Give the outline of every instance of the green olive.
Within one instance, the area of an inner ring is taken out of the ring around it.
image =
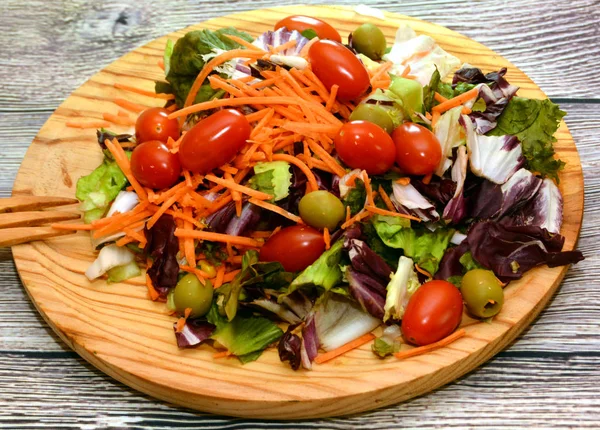
[[[358,105],[353,111],[349,117],[350,121],[362,120],[373,123],[379,126],[388,133],[392,133],[394,126],[393,120],[386,110],[377,104],[370,104],[364,103]]]
[[[352,47],[361,53],[373,60],[377,61],[381,59],[385,53],[387,45],[385,37],[381,29],[375,25],[370,23],[365,23],[358,27],[352,34]]]
[[[481,318],[489,318],[499,313],[504,303],[504,298],[502,286],[492,271],[481,269],[474,269],[467,272],[462,279],[460,290],[467,309],[473,316]]]
[[[332,232],[345,217],[345,208],[341,201],[334,195],[324,190],[318,190],[305,195],[300,201],[299,206],[300,216],[308,225],[318,229],[322,229],[326,228]]]
[[[198,264],[200,269],[201,270],[207,274],[209,278],[214,278],[216,275],[216,268],[212,264],[205,260],[200,260]]]
[[[202,284],[196,275],[192,273],[188,273],[178,281],[173,292],[173,301],[176,310],[180,315],[184,315],[186,307],[192,309],[190,317],[195,318],[205,315],[210,309],[213,297],[213,288],[211,283],[207,279],[205,285]]]

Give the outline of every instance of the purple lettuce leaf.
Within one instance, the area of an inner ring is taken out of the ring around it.
[[[451,174],[452,178],[456,185],[456,189],[452,198],[445,207],[443,213],[443,219],[450,224],[458,224],[466,215],[466,205],[463,193],[464,184],[467,174],[468,157],[464,146],[460,146],[457,151],[457,157],[452,168]]]
[[[504,226],[497,222],[485,221],[473,225],[469,231],[467,237],[468,245],[474,259],[483,266],[493,271],[500,280],[504,282],[520,279],[526,271],[539,265],[546,264],[550,267],[576,263],[584,258],[580,251],[561,252],[565,238],[558,234],[553,235],[544,229],[532,226],[517,227],[509,226]]]
[[[386,262],[380,256],[370,249],[368,245],[363,240],[345,238],[344,247],[348,252],[352,267],[356,271],[373,278],[381,284],[383,284],[383,289],[385,292],[385,286],[389,281],[390,276],[393,272]]]
[[[178,280],[179,266],[177,259],[177,253],[179,249],[178,239],[174,235],[176,227],[173,217],[165,213],[157,221],[151,229],[145,229],[144,231],[147,241],[146,249],[153,261],[151,266],[147,272],[155,289],[161,298],[165,298],[170,290],[175,287]]]
[[[446,280],[454,276],[462,276],[463,272],[463,266],[460,262],[460,258],[469,250],[468,242],[465,240],[458,246],[447,249],[443,257],[440,262],[439,269],[434,275],[434,279],[442,280]]]
[[[511,177],[506,183],[501,186],[502,198],[502,204],[498,218],[511,213],[527,203],[538,192],[543,180],[535,176],[526,169],[522,168],[513,175]]]
[[[301,356],[302,364],[305,369],[311,369],[313,361],[317,355],[320,344],[317,334],[315,321],[313,313],[309,313],[302,331],[302,343]]]
[[[283,56],[297,56],[305,45],[307,44],[309,40],[296,30],[290,31],[283,27],[275,31],[267,31],[259,36],[257,38],[252,44],[266,51],[270,51],[268,49],[277,47],[292,40],[296,40],[296,45],[292,47],[279,52],[278,55]]]
[[[496,72],[492,72],[485,75],[477,68],[464,67],[456,72],[453,79],[453,86],[459,82],[463,82],[471,84],[482,84],[479,89],[479,98],[485,102],[487,108],[482,112],[474,111],[468,115],[475,125],[477,133],[484,134],[496,127],[497,123],[497,119],[504,110],[511,98],[515,95],[519,88],[508,83],[504,77],[507,69],[503,68]]]
[[[177,321],[173,326],[177,342],[178,348],[191,348],[196,346],[209,339],[216,326],[208,322],[197,319],[187,319],[183,329],[181,332],[177,332]]]
[[[279,357],[282,362],[289,361],[290,365],[293,370],[298,370],[301,363],[301,359],[302,339],[296,334],[293,333],[297,328],[299,324],[294,324],[289,326],[287,330],[278,343],[278,351]]]
[[[420,193],[412,184],[402,185],[395,182],[392,185],[393,193],[390,197],[390,199],[399,213],[401,213],[418,217],[426,222],[433,221],[438,221],[440,217],[433,204]]]
[[[547,178],[543,181],[535,196],[524,206],[515,213],[502,219],[502,224],[506,225],[521,226],[537,226],[547,230],[551,233],[559,233],[562,225],[563,215],[563,199],[559,189],[551,179]]]
[[[381,286],[377,281],[367,275],[360,273],[349,267],[346,271],[346,276],[349,283],[349,290],[352,297],[360,304],[364,311],[365,311],[377,318],[382,319],[384,315],[385,295],[385,286]],[[383,292],[382,294],[381,287],[383,287]]]
[[[261,219],[261,215],[262,209],[247,202],[243,204],[241,216],[237,218],[235,207],[235,202],[230,202],[222,208],[205,219],[209,230],[219,233],[223,233],[234,236],[240,236],[252,229],[258,224]]]
[[[422,195],[437,204],[446,205],[453,197],[456,191],[456,183],[449,179],[437,177],[439,176],[434,175],[428,184],[423,183],[421,178],[411,178],[411,183],[417,190]]]

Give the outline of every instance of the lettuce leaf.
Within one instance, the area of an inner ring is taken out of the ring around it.
[[[514,135],[520,140],[523,154],[527,160],[529,169],[558,181],[558,172],[563,169],[565,162],[554,158],[553,143],[557,141],[553,134],[557,131],[560,121],[567,114],[548,99],[543,100],[529,99],[514,96],[498,119],[498,125],[488,134],[496,136],[508,135]]]
[[[273,196],[273,201],[278,201],[284,199],[289,195],[289,191],[291,184],[292,175],[289,163],[282,161],[273,161],[269,162],[257,163],[254,167],[255,176],[249,179],[249,185],[250,187]]]

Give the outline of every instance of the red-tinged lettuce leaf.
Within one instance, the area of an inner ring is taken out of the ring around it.
[[[312,312],[307,317],[302,332],[302,341],[301,358],[302,364],[305,369],[311,369],[313,360],[314,360],[318,353],[318,349],[320,345],[317,333],[314,315]]]
[[[457,157],[452,168],[451,175],[453,180],[456,185],[456,189],[452,198],[445,207],[443,213],[443,219],[450,224],[458,224],[466,215],[466,205],[463,193],[464,184],[467,174],[467,169],[468,159],[466,149],[464,146],[460,146],[457,151]]]
[[[354,270],[375,279],[378,283],[383,285],[383,291],[385,291],[385,286],[389,281],[390,276],[393,272],[392,270],[384,260],[372,250],[369,247],[364,241],[357,239],[352,239],[346,238],[344,242],[344,247],[348,252],[349,259]]]
[[[501,186],[502,198],[502,203],[499,215],[499,217],[512,213],[527,203],[538,192],[543,180],[535,176],[526,169],[522,168],[513,175],[511,177],[506,183]]]
[[[163,214],[157,221],[151,229],[145,229],[145,234],[147,241],[146,249],[152,259],[152,266],[147,272],[151,280],[154,287],[162,298],[166,298],[170,289],[174,288],[178,281],[179,265],[176,257],[179,249],[178,239],[174,235],[176,227],[174,220],[171,215]]]
[[[298,370],[301,363],[301,358],[302,340],[298,335],[294,333],[298,327],[299,323],[298,324],[290,325],[285,333],[281,338],[278,344],[278,351],[279,357],[282,362],[289,361],[290,367],[294,370]]]
[[[474,259],[480,264],[493,271],[500,280],[504,282],[521,278],[526,271],[539,265],[546,264],[550,267],[576,263],[584,258],[580,251],[561,252],[565,238],[558,234],[553,235],[546,230],[538,227],[528,226],[522,227],[504,226],[497,222],[485,221],[473,225],[469,231],[467,237],[468,245]]]
[[[458,246],[447,249],[440,263],[438,272],[434,275],[434,279],[443,280],[447,280],[452,277],[458,276],[462,276],[463,272],[463,266],[460,261],[461,257],[469,250],[468,242],[465,240]]]
[[[257,226],[261,218],[261,208],[247,202],[243,204],[240,218],[236,215],[235,202],[230,202],[216,212],[207,217],[206,221],[208,228],[212,231],[219,233],[224,233],[233,236],[240,236],[253,229]]]
[[[284,27],[274,31],[267,31],[259,36],[257,38],[252,44],[266,51],[284,44],[292,40],[296,40],[296,44],[293,46],[278,53],[279,55],[292,56],[297,56],[305,45],[308,43],[309,39],[305,37],[299,32],[295,30],[291,31]]]
[[[399,213],[415,216],[426,222],[439,220],[440,217],[433,204],[420,193],[412,184],[402,185],[395,182],[392,184],[393,194],[389,197]]]
[[[208,322],[196,319],[187,319],[183,329],[181,332],[177,332],[177,323],[174,323],[173,327],[174,329],[178,347],[181,348],[191,348],[196,346],[209,339],[214,331],[215,325]]]
[[[417,190],[421,194],[437,204],[446,205],[453,197],[456,191],[456,183],[449,179],[437,177],[439,176],[434,175],[428,184],[424,183],[421,178],[411,178],[411,183]]]

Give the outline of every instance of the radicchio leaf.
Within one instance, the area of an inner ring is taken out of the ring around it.
[[[297,56],[305,45],[307,44],[309,40],[296,30],[290,31],[284,27],[283,27],[275,31],[267,31],[256,38],[256,39],[252,44],[266,51],[270,49],[275,48],[288,42],[291,40],[296,40],[296,44],[292,47],[286,49],[278,53],[279,56]]]
[[[385,286],[389,280],[389,278],[393,271],[382,258],[369,248],[367,244],[362,240],[345,238],[344,247],[347,250],[353,269],[372,278],[381,283],[383,287],[381,291],[385,294]]]
[[[247,202],[243,204],[242,209],[241,216],[237,218],[235,206],[235,202],[230,202],[216,212],[207,217],[206,222],[209,230],[219,233],[224,233],[233,236],[240,236],[257,225],[261,219],[261,208]]]
[[[302,331],[302,343],[301,356],[302,364],[305,369],[311,369],[313,360],[314,360],[318,353],[318,349],[320,345],[315,324],[314,313],[309,313]]]
[[[527,203],[538,192],[543,180],[535,176],[526,169],[522,168],[513,175],[511,177],[506,183],[501,186],[502,196],[502,205],[498,216],[501,217],[512,212]]]
[[[462,264],[460,263],[460,259],[469,249],[469,245],[466,239],[461,244],[455,247],[447,249],[440,263],[438,272],[434,275],[434,279],[442,280],[446,280],[454,276],[462,276],[463,268]]]
[[[294,333],[299,324],[294,324],[289,326],[286,332],[279,341],[278,348],[279,357],[282,362],[289,361],[290,365],[293,370],[298,370],[301,363],[301,357],[302,339]]]
[[[465,200],[463,196],[463,190],[467,172],[467,166],[468,160],[465,146],[459,146],[457,153],[457,158],[453,166],[451,174],[452,175],[452,179],[456,184],[456,190],[453,197],[445,207],[443,213],[443,217],[446,222],[453,224],[457,224],[463,219],[466,214],[466,207]]]
[[[372,278],[367,275],[358,272],[351,268],[346,269],[346,276],[349,283],[349,291],[352,296],[361,306],[365,311],[377,318],[382,319],[384,315],[385,295],[385,287],[383,287],[383,295],[380,289],[381,284],[380,284]]]
[[[411,178],[411,183],[417,190],[417,191],[430,200],[438,204],[445,205],[452,199],[456,191],[456,183],[449,179],[433,176],[431,180],[428,184],[424,183],[421,178]]]
[[[178,240],[175,234],[176,225],[172,216],[164,213],[157,221],[151,229],[145,229],[145,234],[147,241],[146,249],[153,260],[152,265],[147,272],[155,289],[159,294],[160,297],[165,298],[171,288],[175,287],[178,280],[179,266],[176,256],[179,249],[179,245]]]
[[[487,179],[498,184],[503,184],[516,172],[525,164],[525,159],[522,154],[522,150],[519,140],[514,136],[488,136],[477,134],[471,121],[466,115],[462,115],[460,121],[466,131],[467,137],[467,146],[469,154],[470,166],[472,172],[476,175]]]
[[[493,270],[500,280],[504,282],[521,278],[526,271],[538,265],[546,264],[550,267],[576,263],[584,258],[580,251],[574,251],[560,252],[564,242],[564,237],[558,234],[553,235],[544,229],[532,226],[519,227],[509,226],[504,226],[497,222],[485,221],[476,224],[468,231],[467,240],[472,255],[477,262],[489,269]]]
[[[502,224],[517,226],[537,226],[547,230],[551,233],[559,233],[562,225],[563,215],[563,199],[559,189],[551,179],[547,178],[543,181],[538,191],[532,200],[510,217],[506,217],[502,219]]]
[[[431,202],[424,197],[412,184],[402,185],[395,182],[392,184],[393,193],[390,197],[391,200],[398,212],[419,217],[426,222],[439,220],[440,216]]]
[[[178,348],[191,348],[196,346],[209,339],[216,326],[208,322],[196,319],[187,319],[183,328],[180,333],[177,330],[177,321],[173,326],[177,342]]]

